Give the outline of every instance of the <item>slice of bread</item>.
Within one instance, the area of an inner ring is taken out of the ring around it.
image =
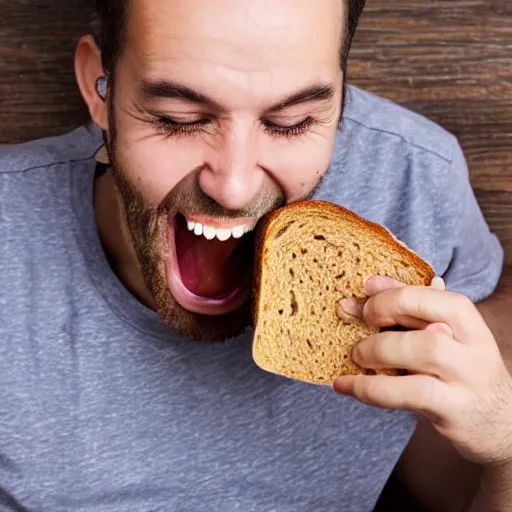
[[[388,276],[409,285],[429,285],[435,275],[434,270],[416,254],[399,241],[384,227],[367,221],[345,208],[323,201],[304,201],[291,204],[272,213],[263,221],[257,236],[257,247],[255,303],[255,331],[253,345],[253,359],[260,368],[273,373],[315,384],[331,385],[337,376],[367,373],[351,361],[350,354],[355,344],[378,331],[355,319],[340,319],[337,313],[337,306],[340,300],[347,298],[365,299],[364,282],[374,275]],[[397,374],[398,370],[390,369],[388,373]]]

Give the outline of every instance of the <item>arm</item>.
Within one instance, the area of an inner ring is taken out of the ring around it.
[[[438,243],[439,250],[450,263],[446,268],[440,268],[449,289],[470,296],[477,304],[478,309],[495,337],[508,369],[512,371],[512,268],[505,271],[497,288],[492,295],[482,301],[495,287],[502,256],[497,239],[491,235],[471,187],[466,162],[460,147],[455,147],[451,165],[444,175],[444,181],[439,189],[439,224],[442,228],[442,236]],[[397,468],[398,475],[427,510],[460,512],[469,509],[478,491],[480,498],[485,494],[489,494],[479,482],[483,476],[495,487],[499,482],[490,475],[481,475],[480,467],[462,458],[454,448],[452,443],[445,438],[427,421],[420,419],[416,430]],[[488,490],[492,487],[490,483],[484,486]]]
[[[396,288],[400,283],[378,278],[367,283],[367,300],[361,317],[369,326],[388,327],[397,324],[410,329],[403,332],[382,332],[359,343],[353,354],[357,363],[366,368],[403,368],[412,371],[407,377],[367,376],[343,377],[334,386],[339,393],[351,395],[365,403],[391,409],[406,409],[417,413],[420,418],[417,428],[397,467],[398,474],[426,509],[433,512],[498,512],[506,510],[508,489],[511,481],[508,464],[512,459],[512,377],[512,339],[508,336],[512,325],[512,291],[510,273],[506,273],[495,292],[502,269],[503,251],[497,238],[490,231],[471,187],[467,166],[460,145],[454,144],[452,159],[444,170],[436,175],[436,230],[432,233],[436,249],[435,269],[444,279],[449,292],[414,287]],[[418,319],[425,321],[425,329],[418,329]],[[497,470],[497,461],[504,464]]]
[[[480,312],[493,333],[508,369],[512,374],[512,315],[512,269],[506,269],[496,292],[490,297],[477,305]],[[468,512],[499,512],[512,510],[512,463],[503,466],[481,469],[477,494]]]
[[[497,342],[504,360],[510,372],[512,373],[512,267],[505,269],[499,284],[495,292],[488,298],[478,304],[477,307],[493,334]]]
[[[483,469],[480,477],[478,491],[476,496],[467,512],[509,512],[512,508],[512,464],[508,464],[500,467]]]
[[[471,512],[480,512],[508,510],[512,501],[512,468],[507,466],[496,469],[482,469],[478,466],[467,461],[460,456],[451,443],[441,436],[428,421],[420,418],[416,430],[397,467],[398,476],[427,511],[461,512],[467,510]],[[479,310],[495,337],[508,368],[512,372],[512,289],[512,269],[506,269],[495,293],[477,305]]]
[[[355,314],[370,326],[387,327],[399,324],[414,330],[398,331],[382,331],[358,343],[352,353],[353,360],[362,367],[376,370],[388,368],[404,368],[409,370],[408,376],[369,375],[345,376],[335,380],[334,389],[340,393],[352,395],[364,403],[384,408],[411,410],[422,417],[417,430],[399,465],[400,474],[417,498],[432,512],[507,512],[512,510],[510,502],[512,458],[512,378],[505,364],[494,336],[474,304],[462,295],[433,288],[405,286],[388,278],[376,277],[366,283],[366,292],[369,297],[362,311],[342,301],[346,313]]]
[[[476,493],[480,475],[479,467],[467,461],[460,456],[449,441],[442,437],[432,426],[428,421],[420,417],[416,429],[397,466],[396,470],[399,478],[425,510],[429,512],[463,512],[472,501]]]

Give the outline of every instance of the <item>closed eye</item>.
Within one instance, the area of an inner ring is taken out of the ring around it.
[[[164,117],[162,116],[157,119],[155,123],[157,127],[167,134],[170,135],[182,133],[193,133],[201,130],[201,128],[212,122],[208,119],[201,119],[190,121],[185,122],[176,120],[169,117]]]
[[[167,136],[178,135],[187,135],[202,131],[213,122],[207,118],[190,121],[179,121],[170,117],[160,116],[152,123],[162,132]],[[281,125],[269,120],[264,121],[263,124],[266,132],[273,137],[295,137],[306,133],[315,122],[312,117],[307,117],[301,121],[292,125]]]
[[[273,136],[279,136],[292,137],[301,135],[307,132],[310,128],[315,122],[312,117],[308,117],[295,124],[291,125],[281,125],[268,120],[263,123],[267,132],[268,133]]]

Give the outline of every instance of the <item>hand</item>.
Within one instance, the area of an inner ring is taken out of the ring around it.
[[[436,277],[431,287],[411,287],[383,277],[375,277],[367,282],[366,291],[369,298],[364,305],[351,300],[342,302],[342,306],[346,313],[361,318],[370,326],[380,328],[400,325],[411,330],[403,332],[391,331],[381,332],[362,341],[354,348],[352,356],[355,363],[365,368],[374,370],[394,368],[409,370],[408,376],[365,375],[340,377],[334,384],[334,390],[341,394],[348,394],[367,404],[384,408],[409,410],[426,416],[438,431],[452,442],[464,458],[479,464],[491,465],[512,462],[512,378],[506,368],[495,339],[474,304],[464,296],[445,291],[443,281]]]

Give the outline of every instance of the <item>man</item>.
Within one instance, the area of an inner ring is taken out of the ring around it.
[[[390,103],[353,88],[343,91],[347,53],[364,1],[254,0],[98,0],[101,28],[96,42],[90,35],[81,40],[76,53],[76,77],[95,124],[64,136],[0,149],[1,192],[0,391],[0,482],[3,510],[80,511],[371,511],[394,467],[428,511],[509,511],[512,482],[511,381],[489,326],[504,346],[509,322],[506,298],[494,293],[502,268],[502,248],[488,229],[472,193],[462,152],[455,139],[437,126]],[[257,220],[277,206],[313,195],[339,203],[387,227],[434,266],[439,278],[428,288],[405,287],[381,277],[367,282],[367,304],[343,303],[346,312],[377,326],[403,325],[407,330],[388,332],[361,342],[352,357],[367,369],[393,365],[411,370],[407,377],[346,377],[335,382],[333,391],[263,373],[251,361],[249,321],[250,241]],[[488,326],[467,296],[479,304]]]

